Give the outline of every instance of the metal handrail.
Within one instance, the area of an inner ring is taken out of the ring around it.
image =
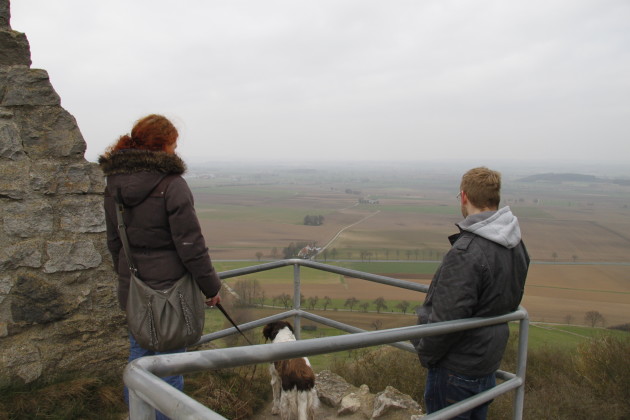
[[[293,316],[296,334],[299,338],[300,317],[306,318],[353,334],[282,343],[238,347],[143,357],[128,364],[122,378],[129,389],[130,420],[148,420],[154,418],[155,408],[174,419],[203,419],[216,420],[225,418],[164,382],[159,377],[190,373],[212,369],[226,368],[329,353],[386,344],[390,344],[407,351],[416,352],[407,341],[424,337],[449,333],[519,320],[519,342],[516,374],[498,370],[497,375],[504,382],[486,391],[424,417],[428,420],[447,419],[467,411],[512,390],[516,390],[513,408],[513,419],[521,420],[523,410],[529,318],[526,310],[521,307],[509,314],[488,318],[474,318],[368,332],[300,309],[300,266],[308,267],[426,293],[428,286],[383,276],[328,265],[308,260],[289,259],[219,273],[222,279],[294,265],[294,309],[240,325],[240,329],[244,331],[264,325],[269,322]],[[198,344],[204,343],[236,333],[235,327],[203,336]]]

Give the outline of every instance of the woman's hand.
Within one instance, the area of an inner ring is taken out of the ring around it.
[[[205,304],[210,307],[216,306],[217,304],[221,302],[221,298],[219,294],[218,294],[213,297],[209,298],[206,299]]]

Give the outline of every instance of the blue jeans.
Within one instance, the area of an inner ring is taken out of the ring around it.
[[[432,413],[460,401],[489,389],[495,386],[496,382],[494,373],[481,377],[473,377],[459,374],[450,370],[439,367],[429,368],[426,381],[426,386],[424,396],[427,413]],[[459,415],[454,419],[463,420],[485,420],[487,416],[490,401],[467,412]]]
[[[132,334],[129,334],[130,348],[130,352],[128,362],[130,362],[136,359],[146,356],[165,354],[186,352],[185,348],[164,352],[157,352],[144,349],[138,344]],[[174,376],[162,377],[163,380],[178,390],[183,391],[184,383],[182,374]],[[168,420],[170,419],[160,412],[156,410],[156,420]],[[129,396],[128,389],[125,385],[124,390],[124,396],[127,406],[129,403]]]

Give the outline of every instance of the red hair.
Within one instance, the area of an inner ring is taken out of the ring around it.
[[[112,147],[112,151],[124,149],[136,149],[156,151],[165,151],[166,147],[175,143],[178,137],[178,132],[174,125],[164,116],[155,114],[151,114],[137,121],[131,131],[131,135],[127,134],[120,137],[116,144]]]

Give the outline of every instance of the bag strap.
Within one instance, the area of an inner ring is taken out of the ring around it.
[[[114,197],[116,204],[117,222],[118,222],[117,226],[119,234],[123,247],[128,264],[130,272],[137,276],[138,276],[138,271],[134,264],[130,248],[127,234],[123,216],[124,208],[122,197],[121,189],[119,186]]]
[[[138,276],[138,271],[134,263],[129,242],[125,224],[124,221],[123,214],[125,206],[123,201],[121,187],[117,187],[116,193],[114,196],[114,200],[116,204],[117,222],[117,226],[119,234],[128,264],[130,272],[137,276]],[[161,185],[165,186],[164,183],[168,178],[168,174],[165,174],[147,196],[145,199],[156,189]],[[140,205],[144,200],[139,203]],[[170,183],[170,178],[168,182]]]

